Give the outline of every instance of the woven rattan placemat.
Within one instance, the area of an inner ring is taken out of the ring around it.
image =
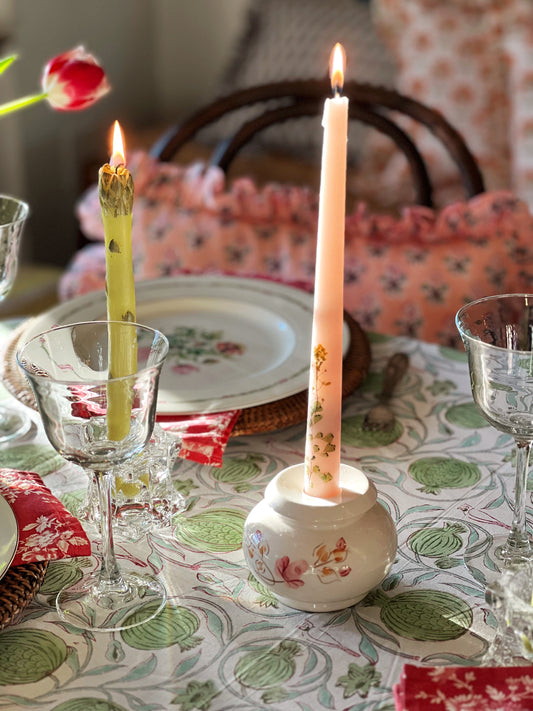
[[[42,561],[11,567],[0,581],[0,630],[12,622],[21,611],[33,600],[41,585],[48,567],[48,561]]]
[[[269,403],[243,409],[232,432],[232,436],[251,435],[283,428],[304,421],[307,415],[307,389],[291,396]],[[366,376],[370,363],[370,348],[367,336],[354,319],[345,311],[345,321],[349,329],[350,339],[348,350],[344,359],[343,370],[343,397],[348,396],[360,385]],[[7,345],[3,365],[3,384],[15,398],[31,408],[37,409],[33,394],[16,362],[16,352],[20,338],[28,327],[29,322],[25,321],[13,332]]]

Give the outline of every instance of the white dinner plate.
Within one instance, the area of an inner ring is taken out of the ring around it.
[[[5,575],[15,555],[17,549],[19,537],[18,527],[14,513],[11,507],[4,497],[0,494],[0,579]]]
[[[168,336],[171,347],[161,375],[157,413],[170,415],[220,411],[250,407],[275,401],[306,389],[308,385],[313,305],[313,295],[299,289],[267,280],[225,276],[186,275],[139,282],[136,286],[136,318],[139,323],[157,328]],[[22,337],[23,341],[51,327],[85,320],[105,319],[106,309],[105,292],[97,292],[83,295],[54,307],[32,320]],[[344,349],[350,344],[345,326]]]

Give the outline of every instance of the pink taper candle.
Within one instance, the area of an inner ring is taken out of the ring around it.
[[[346,180],[348,111],[348,98],[340,96],[344,79],[344,50],[338,43],[331,54],[330,73],[334,97],[325,101],[322,125],[324,129],[320,189],[311,356],[307,434],[306,440],[304,493],[312,496],[330,498],[339,495],[340,444],[342,397],[342,357],[344,258]]]

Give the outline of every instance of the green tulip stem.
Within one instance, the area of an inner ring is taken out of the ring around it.
[[[38,102],[44,99],[48,96],[48,92],[46,92],[29,96],[13,101],[5,103],[0,106],[0,117],[7,114]]]
[[[4,58],[0,60],[0,74],[7,70],[10,65],[19,57],[15,54]]]

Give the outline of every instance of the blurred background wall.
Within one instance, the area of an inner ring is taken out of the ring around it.
[[[0,119],[0,192],[16,195],[28,201],[33,212],[24,237],[23,258],[25,262],[64,265],[79,245],[79,236],[73,206],[86,184],[97,179],[96,168],[109,158],[109,130],[116,118],[123,126],[128,149],[128,136],[139,136],[145,128],[172,124],[217,93],[217,83],[243,25],[250,0],[63,0],[0,0],[0,19],[1,57],[16,52],[20,57],[0,79],[0,102],[39,92],[41,70],[51,57],[82,44],[101,61],[113,91],[87,111],[68,113],[54,111],[44,102]]]

